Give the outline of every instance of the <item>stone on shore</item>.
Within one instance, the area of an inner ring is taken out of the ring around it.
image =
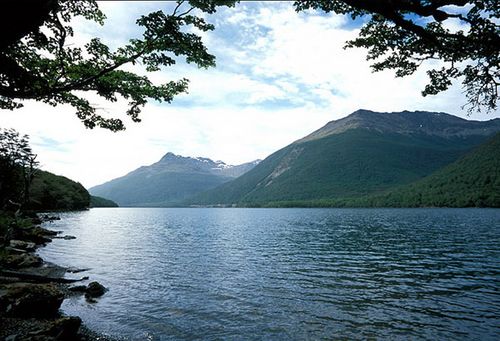
[[[4,266],[7,268],[16,268],[37,267],[42,265],[43,261],[41,258],[35,255],[31,254],[23,253],[18,254],[11,254],[6,257],[4,261]]]
[[[0,287],[0,311],[7,316],[20,317],[32,317],[43,318],[56,316],[64,298],[64,294],[55,284],[41,284],[19,283],[4,285]]]
[[[7,323],[8,333],[4,340],[7,341],[66,341],[83,340],[79,332],[81,324],[81,319],[78,317],[69,316],[71,317],[63,317],[52,319],[18,319],[10,318]]]
[[[36,246],[35,243],[21,240],[17,240],[13,239],[15,240],[10,240],[10,247],[17,249],[22,249],[28,251],[32,251],[34,250]]]
[[[34,218],[32,225],[20,224],[9,224],[0,236],[0,340],[11,341],[37,341],[114,340],[92,332],[81,326],[81,319],[77,317],[69,317],[61,316],[59,309],[65,297],[72,291],[84,293],[87,300],[95,302],[94,297],[102,296],[107,289],[97,282],[93,282],[86,286],[79,286],[67,287],[66,283],[77,281],[63,278],[65,272],[76,273],[89,269],[65,268],[44,262],[41,258],[32,253],[37,246],[51,242],[53,238],[74,239],[74,236],[57,236],[63,232],[52,231],[33,224],[38,224],[48,220],[55,220],[60,218],[46,216],[41,219]],[[88,280],[87,276],[80,280]]]
[[[69,317],[63,317],[56,320],[49,324],[48,328],[39,332],[37,335],[44,336],[50,336],[55,337],[55,340],[76,340],[77,336],[81,323],[81,319],[78,317],[71,316]]]
[[[76,239],[76,237],[71,235],[66,235],[64,236],[54,236],[51,238],[56,239],[60,239],[69,240]]]
[[[82,268],[72,267],[68,267],[67,269],[66,267],[66,272],[71,273],[77,273],[84,272],[90,270],[89,268]]]

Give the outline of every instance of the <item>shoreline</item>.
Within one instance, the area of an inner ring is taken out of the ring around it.
[[[45,246],[54,239],[75,239],[73,236],[61,235],[62,231],[53,231],[40,225],[61,218],[38,214],[30,218],[21,218],[15,217],[10,221],[5,234],[0,241],[0,340],[17,341],[48,341],[52,340],[109,341],[118,341],[119,339],[96,332],[86,326],[78,316],[68,316],[60,311],[61,305],[66,298],[77,296],[84,296],[90,303],[97,303],[96,299],[104,294],[108,290],[97,282],[94,282],[84,273],[90,269],[78,269],[65,267],[43,260],[37,253],[38,248]],[[66,278],[66,273],[73,274],[72,278]]]

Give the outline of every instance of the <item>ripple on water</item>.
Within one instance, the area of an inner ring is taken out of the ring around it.
[[[346,338],[351,339],[500,339],[500,210],[419,209],[155,209],[94,209],[84,212],[62,214],[62,220],[51,223],[49,227],[76,236],[75,241],[56,240],[40,251],[45,259],[63,265],[90,268],[89,275],[111,289],[94,305],[81,298],[66,300],[63,307],[68,314],[79,314],[89,326],[99,331],[136,340],[192,340],[196,339],[289,340]]]

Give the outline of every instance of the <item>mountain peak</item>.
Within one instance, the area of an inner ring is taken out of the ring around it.
[[[91,192],[111,199],[123,206],[147,206],[164,205],[175,202],[193,194],[209,189],[235,178],[252,169],[256,165],[255,161],[235,166],[227,164],[220,160],[216,161],[205,157],[197,157],[181,156],[168,151],[159,161],[148,166],[143,166],[121,177],[90,189]]]
[[[489,135],[500,129],[500,119],[494,119],[486,122],[478,121],[469,121],[447,113],[441,112],[415,111],[389,112],[377,112],[364,109],[360,109],[341,119],[328,122],[326,125],[296,142],[301,143],[326,137],[335,134],[339,134],[352,129],[362,129],[376,131],[383,133],[394,133],[407,135],[422,134],[445,137],[445,138],[460,137],[471,135]]]
[[[160,162],[174,160],[178,158],[179,156],[171,152],[167,152],[160,160]]]

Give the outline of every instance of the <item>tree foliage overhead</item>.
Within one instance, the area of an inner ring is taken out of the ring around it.
[[[79,16],[102,25],[105,17],[94,0],[6,0],[0,4],[2,36],[0,40],[0,109],[14,109],[22,106],[22,100],[32,99],[53,105],[68,104],[75,108],[77,116],[89,128],[100,127],[116,131],[126,128],[120,118],[104,118],[84,94],[90,92],[112,102],[118,101],[118,95],[128,100],[128,109],[126,113],[135,123],[140,121],[139,114],[148,99],[171,102],[174,96],[187,90],[188,80],[184,78],[158,85],[154,84],[147,77],[122,69],[123,65],[141,63],[149,73],[176,64],[176,57],[183,56],[187,62],[205,68],[215,66],[215,57],[208,52],[199,35],[195,34],[191,27],[201,31],[213,30],[214,26],[207,22],[200,16],[193,15],[196,11],[210,14],[215,12],[218,6],[233,6],[234,0],[178,0],[173,13],[167,14],[160,10],[141,16],[136,23],[144,29],[141,39],[132,39],[125,45],[113,51],[98,38],[93,38],[83,47],[71,45],[68,40],[74,33],[70,23],[73,18]],[[14,18],[20,20],[6,20]]]
[[[436,94],[449,88],[454,79],[460,78],[464,87],[467,100],[465,105],[470,112],[484,110],[491,111],[497,108],[500,79],[500,2],[496,0],[373,0],[369,1],[355,0],[302,0],[294,2],[297,11],[313,9],[350,15],[352,19],[367,16],[368,19],[361,29],[358,37],[347,43],[346,47],[363,47],[368,49],[367,60],[374,60],[372,67],[375,72],[387,69],[394,69],[398,78],[412,74],[427,60],[440,60],[446,63],[440,68],[427,71],[430,81],[422,92],[423,96]]]

